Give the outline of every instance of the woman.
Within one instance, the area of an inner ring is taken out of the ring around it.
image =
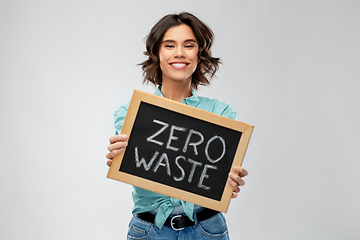
[[[140,64],[144,72],[144,82],[149,81],[158,87],[154,95],[160,96],[234,119],[238,118],[237,114],[229,105],[214,99],[199,97],[195,91],[199,85],[208,85],[218,68],[221,59],[212,57],[211,50],[213,39],[213,33],[207,26],[192,14],[184,12],[180,14],[171,14],[164,17],[152,28],[146,42],[146,50],[144,54],[148,56],[147,60]],[[229,239],[225,221],[221,213],[186,202],[139,188],[134,187],[133,195],[134,205],[133,211],[134,215],[129,225],[128,239]],[[127,136],[119,134],[110,138],[109,152],[106,156],[108,160],[107,164],[111,166],[112,158],[123,152],[127,144]],[[232,198],[236,198],[240,189],[245,183],[242,178],[248,174],[246,170],[241,167],[234,167],[233,173],[229,173],[228,181],[233,189]],[[116,134],[120,133],[129,104],[128,103],[115,112],[115,122]],[[182,217],[174,217],[178,215]]]

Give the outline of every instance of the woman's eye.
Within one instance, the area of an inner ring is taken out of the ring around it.
[[[184,47],[189,48],[193,48],[195,46],[191,45],[187,45]]]
[[[165,45],[166,48],[173,48],[175,46],[171,45]]]

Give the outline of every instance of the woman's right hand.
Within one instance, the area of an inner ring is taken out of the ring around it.
[[[128,136],[123,134],[119,134],[121,135],[117,135],[110,137],[109,142],[110,140],[110,144],[108,147],[109,152],[106,156],[107,160],[108,158],[107,164],[110,168],[111,162],[112,164],[112,159],[116,156],[120,154],[124,151],[124,149],[128,144],[127,142]]]

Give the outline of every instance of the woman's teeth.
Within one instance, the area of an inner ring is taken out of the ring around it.
[[[186,66],[186,63],[172,63],[172,66],[177,67],[182,67]]]

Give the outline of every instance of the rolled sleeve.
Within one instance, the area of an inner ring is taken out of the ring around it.
[[[120,134],[122,127],[124,123],[125,119],[128,109],[130,103],[127,103],[119,108],[114,114],[114,124],[116,132],[115,133],[116,135]]]

